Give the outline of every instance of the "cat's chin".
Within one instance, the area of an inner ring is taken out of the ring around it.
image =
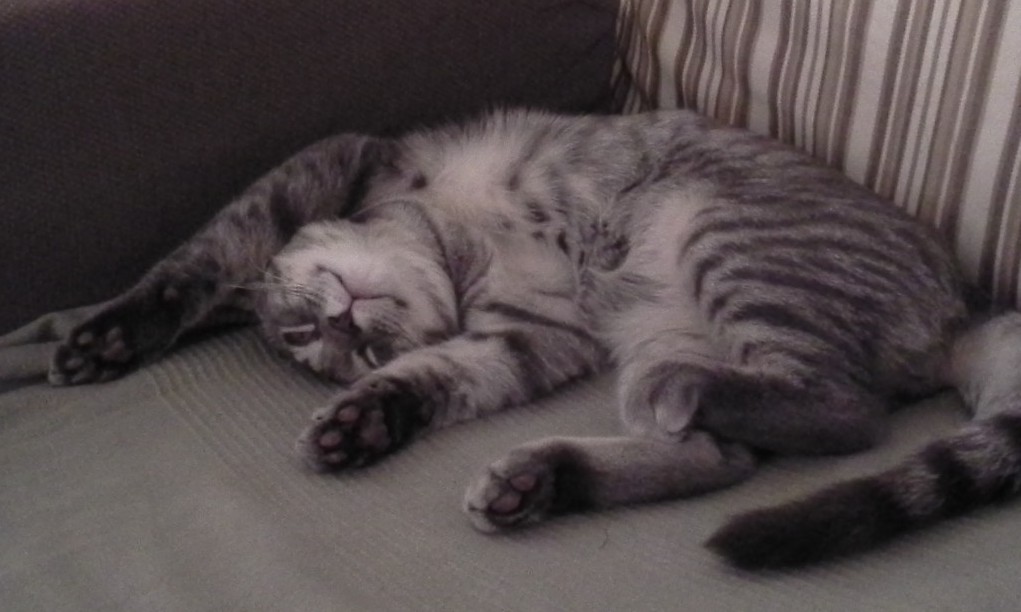
[[[348,388],[354,384],[363,377],[363,375],[346,373],[333,370],[312,370],[315,374],[343,388]]]

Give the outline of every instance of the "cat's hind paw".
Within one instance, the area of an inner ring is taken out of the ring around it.
[[[548,515],[553,507],[555,488],[555,476],[553,466],[548,459],[520,449],[512,452],[506,457],[491,464],[467,489],[463,506],[470,520],[477,529],[484,532],[500,531],[540,521]]]

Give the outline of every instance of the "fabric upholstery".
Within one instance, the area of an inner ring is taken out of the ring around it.
[[[250,329],[203,339],[117,382],[74,389],[25,384],[0,395],[0,584],[3,610],[13,612],[150,611],[452,612],[607,612],[668,610],[786,612],[916,612],[922,610],[1005,612],[1016,610],[1021,557],[1016,551],[1021,521],[1016,503],[950,523],[866,556],[808,570],[761,575],[738,573],[722,564],[701,545],[729,514],[809,491],[823,483],[875,470],[963,421],[954,397],[941,397],[899,412],[881,448],[854,457],[774,462],[747,484],[700,498],[564,518],[511,535],[486,536],[475,531],[459,509],[464,488],[481,467],[515,445],[545,435],[607,435],[618,431],[610,378],[571,388],[553,398],[437,433],[364,472],[333,477],[309,473],[295,459],[292,443],[313,409],[327,400],[333,388],[276,358]],[[0,364],[30,366],[31,356],[0,348]]]
[[[621,39],[622,58],[615,83],[617,107],[628,111],[678,106],[695,108],[722,121],[748,127],[804,148],[941,230],[953,242],[968,276],[1001,302],[1021,305],[1021,46],[1021,4],[996,0],[899,0],[876,2],[857,0],[626,0],[622,6]]]

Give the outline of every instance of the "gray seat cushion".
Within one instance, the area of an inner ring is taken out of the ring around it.
[[[1016,610],[1021,557],[1017,552],[1021,513],[988,510],[905,540],[869,555],[790,574],[746,575],[726,567],[700,545],[732,513],[807,491],[822,483],[874,469],[963,421],[953,396],[938,398],[898,412],[885,445],[856,457],[776,462],[743,486],[701,498],[564,518],[510,535],[486,536],[474,531],[459,509],[463,487],[486,462],[517,443],[550,434],[610,434],[617,430],[609,377],[577,386],[545,401],[436,433],[373,468],[337,477],[311,474],[296,462],[291,445],[312,409],[330,396],[332,387],[280,361],[247,329],[195,342],[121,380],[98,386],[59,388],[23,383],[0,394],[0,589],[6,610],[396,610],[607,610]],[[24,347],[0,351],[9,374],[18,360],[26,371],[39,365]]]

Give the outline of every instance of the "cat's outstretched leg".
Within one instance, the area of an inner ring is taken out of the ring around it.
[[[549,516],[574,511],[692,496],[733,485],[749,477],[755,471],[755,461],[750,451],[741,444],[723,443],[705,432],[691,431],[681,441],[668,441],[645,437],[573,438],[548,438],[520,446],[488,466],[468,488],[464,500],[464,509],[478,530],[489,532],[512,528],[539,521]]]
[[[579,327],[506,306],[490,310],[487,331],[477,330],[403,355],[355,383],[314,416],[312,424],[298,440],[298,453],[316,471],[332,471],[369,464],[402,447],[418,432],[469,419],[509,406],[523,404],[546,394],[570,380],[589,375],[601,367],[605,359],[604,347]]]
[[[756,464],[750,451],[742,444],[724,442],[706,432],[694,430],[692,425],[701,397],[702,377],[688,375],[687,366],[720,367],[716,352],[703,335],[677,327],[636,338],[625,346],[618,383],[622,421],[630,436],[603,438],[553,438],[525,444],[492,464],[467,490],[464,507],[477,528],[484,531],[495,531],[541,520],[549,515],[587,508],[596,508],[690,496],[729,486],[750,477]]]
[[[269,261],[304,224],[343,213],[351,203],[357,184],[372,167],[382,147],[381,141],[361,135],[342,135],[311,145],[266,175],[220,212],[193,237],[152,268],[134,287],[105,305],[99,312],[75,328],[55,353],[48,378],[52,384],[80,384],[112,379],[169,348],[184,331],[214,322],[226,312],[251,310],[246,284],[258,279]]]

